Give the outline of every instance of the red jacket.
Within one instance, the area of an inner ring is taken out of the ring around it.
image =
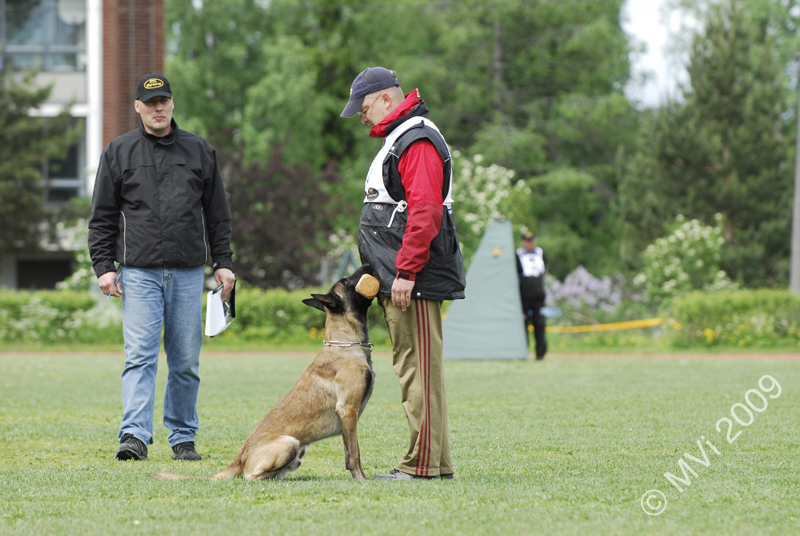
[[[443,189],[443,176],[444,162],[434,145],[429,140],[419,140],[410,145],[400,158],[398,166],[406,196],[408,216],[405,235],[396,259],[397,275],[414,281],[418,272],[426,265],[429,259],[431,242],[437,236],[442,222]],[[404,116],[421,101],[417,88],[406,95],[404,102],[370,131],[370,136],[378,138],[386,137],[385,129],[395,121]]]

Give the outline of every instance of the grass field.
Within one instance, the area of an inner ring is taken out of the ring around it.
[[[167,365],[159,371],[155,441],[148,462],[116,462],[113,457],[121,409],[119,380],[124,358],[120,353],[0,352],[0,534],[436,534],[800,534],[800,361],[767,354],[705,359],[657,356],[567,357],[552,354],[542,362],[446,362],[455,481],[354,482],[344,467],[341,439],[332,437],[309,448],[301,467],[285,481],[158,481],[147,476],[156,470],[209,477],[228,464],[255,423],[292,386],[314,353],[218,353],[202,356],[199,409],[202,427],[196,444],[205,458],[200,463],[174,462],[170,457],[160,411]],[[407,446],[407,428],[399,401],[399,388],[387,353],[374,356],[378,377],[374,394],[359,424],[362,458],[367,476],[389,471]],[[645,514],[640,503],[644,492],[659,489],[667,500],[666,510],[656,517]],[[664,475],[665,471],[684,479],[678,461],[683,459],[689,468],[682,494]],[[731,435],[741,432],[731,445],[727,440],[728,427],[723,418],[731,419]],[[767,374],[779,381],[781,395],[769,380],[758,381]],[[742,409],[746,393],[756,410]],[[747,427],[733,420],[731,408]],[[704,444],[706,463],[697,443]]]

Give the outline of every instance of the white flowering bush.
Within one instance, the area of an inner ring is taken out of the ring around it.
[[[478,154],[470,158],[462,155],[459,151],[453,151],[453,188],[454,212],[457,230],[462,247],[462,253],[465,259],[469,259],[476,250],[489,223],[494,219],[504,219],[515,220],[511,200],[530,196],[531,190],[522,180],[514,180],[515,172],[495,164],[487,166],[483,165],[483,157]]]
[[[109,300],[97,293],[69,290],[28,292],[2,289],[0,293],[0,344],[33,343],[37,345],[62,343],[118,344],[122,339],[122,317],[120,300]]]
[[[648,246],[643,254],[644,270],[634,278],[634,284],[642,286],[646,292],[647,300],[650,304],[657,305],[665,303],[677,296],[685,295],[693,290],[703,290],[707,292],[736,289],[737,285],[730,280],[727,275],[719,266],[722,248],[725,242],[721,226],[722,215],[716,214],[714,226],[704,225],[698,219],[688,220],[682,215],[677,216],[673,230],[668,236],[657,239],[654,243]]]
[[[88,248],[88,224],[86,219],[79,219],[74,226],[66,227],[60,222],[58,226],[59,235],[63,236],[62,243],[63,250],[73,251],[75,256],[75,268],[71,276],[55,285],[58,290],[88,290],[96,288],[96,277],[92,267],[92,263]]]

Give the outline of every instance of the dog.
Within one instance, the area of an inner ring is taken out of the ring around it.
[[[361,463],[356,423],[370,399],[375,379],[368,333],[367,311],[378,291],[379,284],[370,265],[365,264],[350,276],[335,283],[327,294],[315,294],[302,302],[326,313],[323,348],[293,387],[266,415],[247,438],[233,462],[224,470],[210,478],[214,480],[241,476],[248,480],[281,479],[299,467],[307,446],[322,439],[341,434],[344,442],[345,466],[355,480],[366,479]],[[163,479],[192,478],[186,476],[157,473],[150,476]]]

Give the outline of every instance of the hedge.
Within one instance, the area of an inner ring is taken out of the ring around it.
[[[302,300],[310,297],[312,293],[325,293],[327,289],[314,288],[291,291],[280,289],[263,290],[256,288],[237,289],[236,300],[236,319],[219,337],[224,341],[233,342],[237,339],[249,342],[261,342],[281,344],[323,340],[325,315],[317,309],[304,304]],[[370,341],[377,343],[385,343],[388,337],[381,309],[375,300],[369,311]]]
[[[683,329],[670,331],[668,346],[678,347],[800,348],[800,298],[786,290],[761,289],[756,290],[727,291],[710,294],[697,292],[673,299],[670,305],[670,315]],[[0,342],[5,349],[16,343],[122,345],[121,300],[105,298],[95,292],[77,291],[39,291],[35,292],[0,290]],[[245,287],[237,290],[237,318],[229,328],[212,341],[205,340],[209,346],[265,345],[296,345],[322,342],[325,314],[301,302],[315,292],[326,292],[321,289],[306,289],[291,291],[280,289],[265,290]],[[369,313],[371,342],[381,344],[390,344],[380,307],[373,303]]]
[[[95,292],[62,290],[28,292],[22,291],[0,290],[0,340],[5,348],[10,343],[60,344],[79,343],[122,345],[122,328],[121,299],[106,299]],[[237,316],[233,324],[213,340],[214,344],[235,345],[240,343],[299,344],[323,340],[325,314],[301,302],[315,292],[327,292],[321,289],[307,289],[292,291],[277,289],[237,288]],[[369,311],[370,337],[373,342],[386,344],[388,337],[380,307],[375,302]]]
[[[683,328],[673,332],[672,346],[683,346],[763,348],[800,347],[800,296],[791,293],[787,290],[758,289],[754,290],[724,291],[708,294],[698,291],[672,300],[669,308],[672,316]]]

